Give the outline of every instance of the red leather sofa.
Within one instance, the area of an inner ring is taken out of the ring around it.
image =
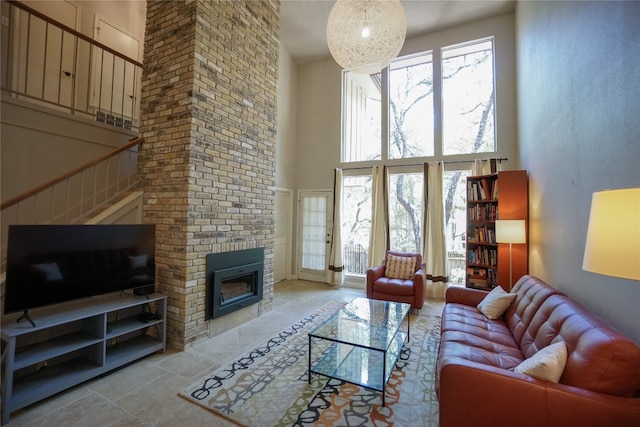
[[[442,316],[440,348],[436,365],[436,390],[440,406],[440,427],[459,426],[533,426],[581,427],[586,426],[640,426],[640,347],[561,292],[532,276],[523,276],[511,290],[518,295],[501,318],[489,321],[476,307],[487,292],[463,288],[448,288]],[[540,380],[527,375],[514,372],[514,368],[522,361],[558,339],[564,340],[567,348],[567,362],[558,383]]]

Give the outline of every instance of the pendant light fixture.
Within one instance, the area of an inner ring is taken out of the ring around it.
[[[379,72],[391,62],[398,54],[403,46],[406,34],[406,16],[400,0],[337,0],[330,13],[327,25],[327,36],[328,46],[333,57],[340,66],[349,71],[360,74],[374,74]]]

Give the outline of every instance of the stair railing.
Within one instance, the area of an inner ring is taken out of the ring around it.
[[[2,43],[2,69],[1,90],[10,96],[70,113],[128,130],[137,130],[142,69],[142,64],[103,44],[19,2],[11,0],[2,0],[2,12],[3,37],[6,33],[8,41]]]
[[[95,214],[117,200],[124,194],[132,190],[138,185],[137,162],[139,145],[145,141],[142,137],[135,137],[128,144],[86,164],[70,171],[22,194],[0,203],[2,226],[2,248],[5,255],[9,224],[66,224],[79,223]]]

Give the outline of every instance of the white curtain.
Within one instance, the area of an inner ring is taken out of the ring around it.
[[[378,166],[372,167],[372,187],[371,191],[372,199],[372,220],[369,245],[368,262],[368,267],[379,265],[384,258],[387,245],[387,240],[385,211],[384,207],[386,203],[384,195],[384,187],[383,182],[384,178],[384,174]]]
[[[475,176],[488,175],[499,171],[501,164],[499,160],[495,159],[478,159],[473,162],[471,176]]]
[[[446,266],[446,252],[443,198],[443,174],[444,168],[442,163],[424,163],[424,195],[423,206],[427,206],[424,216],[424,236],[423,258],[425,263],[426,289],[425,295],[430,298],[444,299],[447,287]]]
[[[342,195],[343,177],[342,170],[338,168],[335,170],[334,189],[333,218],[332,225],[332,234],[330,256],[329,262],[328,283],[339,286],[343,285],[343,271],[344,267],[342,255],[341,226],[341,213]]]

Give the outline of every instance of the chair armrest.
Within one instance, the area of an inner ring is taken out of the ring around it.
[[[416,301],[424,301],[425,287],[425,283],[424,264],[422,264],[422,267],[416,271],[413,277],[415,298]]]
[[[373,283],[379,278],[383,277],[386,269],[386,265],[378,265],[367,269],[366,276],[366,289],[367,297],[371,299],[373,292]]]
[[[449,286],[446,292],[446,303],[457,303],[465,305],[474,307],[478,305],[484,298],[488,293],[487,291],[476,289],[458,287],[454,286]]]

